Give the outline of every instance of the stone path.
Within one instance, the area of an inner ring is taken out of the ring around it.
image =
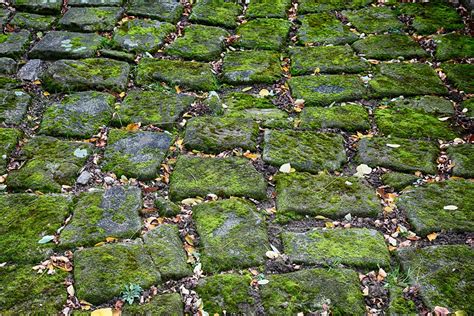
[[[0,0],[0,165],[0,315],[86,315],[403,315],[474,315],[474,106],[474,42],[468,10],[439,0],[422,3],[400,3],[396,1],[346,0],[160,0]]]

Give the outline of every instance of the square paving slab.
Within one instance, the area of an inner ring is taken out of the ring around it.
[[[408,98],[403,98],[393,99],[387,104],[395,108],[406,108],[434,115],[445,116],[450,116],[454,115],[454,111],[453,102],[447,99],[441,97],[433,96],[423,96]]]
[[[317,14],[310,14],[300,17],[299,20],[301,24],[297,31],[298,43],[302,45],[317,44],[331,44],[338,45],[355,42],[359,37],[354,33],[350,31],[349,27],[343,24],[336,17],[333,13],[319,13]]]
[[[272,1],[264,0],[255,0],[250,2],[247,8],[246,13],[246,17],[250,19],[253,18],[284,18],[287,16],[287,12],[291,6],[292,3],[291,0],[276,0]]]
[[[249,49],[276,50],[281,50],[287,41],[290,30],[291,24],[288,20],[280,19],[266,19],[260,18],[258,19],[252,20],[240,25],[235,32],[239,37],[239,38],[235,45],[242,48]]]
[[[22,31],[8,33],[4,34],[0,34],[0,57],[9,57],[17,59],[21,57],[25,53],[30,41],[31,36],[30,32],[24,30],[20,30]]]
[[[113,7],[73,7],[68,9],[68,10],[58,22],[59,27],[66,30],[82,32],[99,32],[112,31],[116,23],[122,15],[123,11],[121,8]]]
[[[398,19],[396,11],[388,7],[368,7],[362,9],[351,11],[342,11],[342,15],[346,17],[351,25],[355,27],[359,31],[363,33],[379,33],[390,32],[397,33],[402,31],[406,26]]]
[[[152,0],[130,0],[127,13],[131,15],[141,16],[168,22],[173,23],[173,24],[177,22],[183,12],[183,5],[179,1],[175,0],[162,0],[158,1]]]
[[[432,38],[436,44],[436,51],[435,55],[436,59],[443,61],[446,60],[460,58],[474,58],[474,40],[472,37],[455,33],[451,33],[449,34],[441,35],[437,35]]]
[[[16,28],[31,29],[39,31],[43,31],[51,29],[56,20],[55,16],[40,15],[31,13],[23,12],[17,12],[12,19],[9,24]]]
[[[12,124],[17,125],[21,124],[31,102],[32,99],[30,95],[21,90],[6,90],[0,89],[0,123]]]
[[[362,105],[356,104],[348,104],[344,105],[338,105],[326,108],[314,107],[308,107],[304,108],[300,116],[301,122],[299,126],[302,129],[316,129],[335,128],[353,132],[356,131],[364,131],[370,129],[370,125],[368,111]]]
[[[441,65],[441,67],[445,73],[447,78],[448,82],[450,82],[455,89],[462,91],[469,94],[474,93],[474,79],[472,75],[474,72],[474,64],[450,64],[446,63]]]
[[[417,42],[407,35],[399,34],[386,34],[382,35],[375,35],[359,40],[352,44],[352,46],[358,53],[367,58],[382,60],[388,60],[402,57],[406,59],[428,57],[428,54]]]
[[[300,0],[299,2],[298,13],[302,14],[305,13],[319,12],[336,10],[345,9],[352,9],[368,5],[374,1],[372,0],[317,0],[319,1],[311,0]]]

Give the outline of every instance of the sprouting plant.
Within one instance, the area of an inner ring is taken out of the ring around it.
[[[401,271],[400,267],[397,266],[396,268],[392,269],[392,271],[387,275],[385,287],[406,287],[409,283],[409,276],[411,272],[410,268],[406,273],[406,275]]]
[[[132,305],[135,299],[139,299],[141,294],[143,290],[139,285],[135,284],[130,284],[127,286],[125,286],[125,290],[121,293],[121,298],[129,304]]]

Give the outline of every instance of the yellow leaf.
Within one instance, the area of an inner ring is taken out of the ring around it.
[[[142,123],[131,123],[126,126],[126,130],[129,131],[136,131],[140,128],[141,124]]]
[[[389,251],[393,251],[397,250],[397,247],[396,247],[389,245],[388,247]]]
[[[178,94],[182,92],[181,88],[177,85],[176,87],[175,85],[175,90],[177,94],[178,92]]]
[[[106,237],[106,242],[114,242],[118,241],[118,239],[114,237]]]
[[[251,90],[253,88],[251,87],[246,87],[242,89],[242,92],[246,92]]]
[[[119,94],[120,98],[124,98],[126,94],[125,92],[122,92]]]
[[[34,83],[33,84],[37,85],[41,85],[41,81],[40,80],[36,80],[32,82]]]
[[[112,308],[101,308],[103,309],[98,309],[91,312],[91,316],[113,316],[113,313]]]
[[[333,222],[325,222],[325,227],[328,228],[334,228],[335,226]]]
[[[98,247],[103,245],[106,243],[104,242],[100,242],[96,244],[95,243],[94,247]]]
[[[455,314],[454,312],[455,316],[466,316],[468,315],[465,311],[461,310],[456,311]]]
[[[187,234],[185,237],[186,242],[191,245],[194,245],[194,239],[191,235]]]
[[[434,232],[432,233],[428,235],[427,234],[427,239],[430,241],[432,241],[436,239],[438,235],[438,234]]]
[[[269,96],[270,94],[270,92],[266,89],[262,89],[261,91],[260,89],[259,95],[263,97]]]
[[[49,92],[45,91],[43,93],[44,96],[48,96],[51,94]]]
[[[321,72],[319,71],[321,71],[319,67],[315,69],[314,72],[316,74]]]

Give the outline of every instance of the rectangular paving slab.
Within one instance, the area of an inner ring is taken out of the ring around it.
[[[300,116],[301,122],[299,127],[303,129],[315,129],[336,128],[352,132],[370,130],[370,124],[368,112],[362,105],[356,104],[348,104],[346,105],[334,106],[329,108],[309,107],[304,108]]]
[[[349,43],[349,44],[357,40],[358,36],[354,33],[350,31],[349,27],[343,24],[336,17],[333,13],[319,13],[317,14],[309,14],[298,18],[301,25],[298,29],[297,33],[298,43],[302,45],[319,44],[330,44],[339,45]]]
[[[236,29],[236,34],[240,37],[234,45],[245,49],[280,50],[283,48],[287,40],[290,30],[291,24],[288,20],[280,19],[269,19],[257,18],[259,19],[252,20],[242,24]]]
[[[265,261],[265,252],[270,249],[266,228],[263,216],[257,212],[256,207],[250,202],[240,199],[233,198],[233,199],[210,202],[201,204],[193,207],[193,218],[196,223],[196,228],[200,238],[200,255],[203,270],[207,272],[216,272],[262,265]]]
[[[247,8],[245,16],[250,19],[255,18],[286,18],[287,12],[291,6],[292,3],[291,0],[276,0],[272,1],[264,0],[255,0],[250,2]]]
[[[9,24],[16,28],[31,29],[39,31],[43,31],[51,29],[56,20],[55,16],[40,15],[31,13],[23,12],[17,12],[12,19]]]
[[[12,5],[20,11],[25,11],[34,13],[47,14],[59,14],[64,0],[47,0],[49,1],[41,0],[11,0]]]
[[[428,96],[421,96],[409,98],[404,98],[392,99],[387,105],[397,108],[407,108],[435,115],[444,116],[454,116],[454,111],[453,102],[447,99],[441,97],[426,95]]]
[[[449,147],[447,151],[448,156],[452,161],[454,165],[452,172],[454,176],[469,178],[474,178],[474,145],[469,143],[455,145]]]
[[[30,42],[31,35],[29,31],[23,30],[18,31],[20,32],[13,32],[4,34],[0,34],[0,57],[10,57],[16,59],[20,58],[25,52]]]
[[[383,32],[397,33],[402,32],[405,27],[405,25],[398,19],[396,11],[388,7],[373,7],[369,6],[358,10],[348,11],[341,11],[342,15],[346,17],[349,22],[353,26],[360,32],[365,33],[385,33]]]
[[[0,175],[6,174],[10,154],[13,152],[22,134],[20,130],[12,128],[0,128]]]
[[[336,10],[345,9],[352,9],[368,5],[374,1],[372,0],[317,0],[319,1],[311,0],[300,0],[299,2],[298,13],[302,14],[305,13],[319,12]]]
[[[424,50],[421,47],[417,42],[407,35],[399,34],[386,34],[371,36],[359,40],[352,44],[352,47],[360,54],[367,58],[382,60],[388,60],[402,57],[406,59],[428,57],[428,53]]]
[[[122,5],[124,1],[122,0],[68,0],[68,5],[73,6],[118,6]]]
[[[224,197],[236,196],[245,197],[261,200],[266,200],[266,183],[263,176],[258,172],[249,161],[243,158],[206,158],[187,156],[180,156],[177,161],[176,165],[170,179],[170,198],[175,201],[180,201],[186,198],[199,196],[203,197],[211,193]]]
[[[175,24],[179,19],[184,9],[183,5],[179,1],[173,0],[162,0],[158,1],[142,0],[129,0],[128,12],[129,15],[134,15],[141,16],[168,22]]]
[[[0,89],[0,123],[19,125],[23,122],[23,117],[25,116],[32,99],[30,95],[21,90]]]
[[[112,31],[116,23],[120,18],[122,16],[123,10],[117,7],[70,7],[58,22],[58,26],[62,29],[66,30],[82,32],[100,32]]]
[[[220,26],[228,28],[234,28],[238,26],[237,19],[242,11],[242,6],[236,3],[225,1],[227,0],[201,0],[193,5],[192,11],[189,17],[190,21],[192,22],[209,25]]]

